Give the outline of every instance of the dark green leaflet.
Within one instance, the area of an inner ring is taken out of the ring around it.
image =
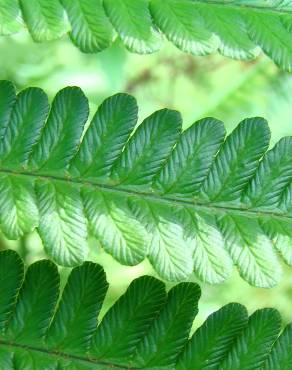
[[[7,250],[0,253],[0,370],[75,369],[149,369],[197,370],[226,369],[235,370],[274,369],[289,370],[292,362],[291,343],[291,325],[287,326],[281,334],[279,313],[272,309],[263,309],[257,311],[249,317],[244,306],[234,303],[229,304],[210,315],[201,327],[189,338],[191,326],[198,311],[198,303],[200,296],[200,287],[194,283],[180,283],[167,293],[163,282],[149,276],[143,276],[133,281],[125,292],[105,314],[101,322],[98,318],[108,287],[104,271],[99,265],[89,262],[72,269],[62,294],[59,290],[59,275],[56,267],[52,262],[45,260],[39,261],[28,267],[25,276],[23,263],[15,251]]]

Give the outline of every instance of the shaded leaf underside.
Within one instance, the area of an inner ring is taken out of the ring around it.
[[[292,71],[292,8],[289,1],[281,0],[266,1],[262,0],[208,1],[186,0],[52,0],[48,2],[44,0],[0,0],[0,34],[7,35],[20,31],[25,24],[34,40],[38,42],[43,42],[58,38],[68,32],[73,43],[83,52],[92,53],[98,52],[109,47],[117,35],[130,51],[138,53],[151,53],[157,51],[162,45],[162,35],[180,49],[185,52],[197,55],[204,55],[213,53],[217,51],[225,56],[242,60],[250,60],[255,58],[261,50],[283,69]]]
[[[97,238],[106,251],[122,264],[135,266],[147,257],[163,280],[184,281],[194,272],[199,279],[211,283],[218,283],[228,279],[235,264],[243,278],[253,285],[267,287],[275,285],[280,280],[281,270],[278,254],[288,265],[292,263],[291,207],[292,203],[292,138],[284,137],[269,151],[270,132],[266,121],[261,118],[245,119],[227,138],[223,123],[211,117],[196,122],[185,131],[181,131],[182,120],[178,112],[164,109],[149,116],[136,129],[138,109],[134,98],[126,94],[118,94],[105,100],[96,113],[87,129],[83,134],[88,115],[88,103],[80,88],[68,87],[58,93],[50,108],[45,94],[38,88],[29,88],[15,95],[13,86],[4,80],[0,87],[0,228],[8,239],[16,239],[37,228],[47,253],[59,265],[74,266],[83,262],[88,253],[87,238],[89,233]]]

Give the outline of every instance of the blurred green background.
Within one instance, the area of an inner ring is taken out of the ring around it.
[[[213,116],[224,121],[229,132],[244,118],[254,116],[264,116],[269,122],[272,133],[272,145],[282,136],[292,134],[292,75],[282,72],[263,56],[255,62],[237,62],[219,56],[201,57],[194,57],[184,54],[167,44],[161,51],[153,55],[141,56],[128,53],[117,41],[111,48],[97,55],[88,55],[80,53],[67,39],[45,44],[34,44],[26,34],[0,38],[0,78],[12,80],[19,90],[29,86],[37,86],[43,88],[52,100],[59,89],[69,85],[76,85],[81,87],[89,99],[92,115],[100,103],[108,96],[117,92],[127,92],[134,95],[138,101],[141,120],[154,111],[165,107],[178,110],[182,113],[185,128],[198,119],[208,116]],[[196,327],[212,312],[228,302],[235,301],[245,304],[251,312],[260,307],[272,306],[279,309],[286,322],[292,321],[292,270],[283,265],[284,274],[280,285],[272,289],[261,289],[253,288],[240,279],[236,271],[228,282],[219,286],[211,286],[200,283],[202,290],[202,299],[199,306],[200,312],[195,324]],[[101,249],[97,241],[90,239],[91,249],[90,258],[102,264],[106,270],[111,286],[103,312],[119,297],[134,278],[144,274],[155,274],[147,261],[135,267],[121,266]],[[28,264],[45,256],[39,238],[35,233],[16,242],[8,241],[1,237],[0,249],[10,247],[19,251]],[[68,273],[69,269],[61,269],[63,282]]]

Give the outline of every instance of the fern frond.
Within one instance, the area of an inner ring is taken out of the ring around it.
[[[20,31],[23,22],[27,27],[33,39],[38,42],[43,42],[58,38],[69,32],[72,42],[83,52],[92,53],[101,51],[110,46],[117,34],[124,44],[130,51],[138,53],[152,53],[160,48],[162,41],[162,34],[182,51],[196,55],[206,55],[218,51],[225,56],[242,60],[250,60],[255,58],[261,50],[283,69],[292,72],[292,7],[289,1],[281,0],[266,1],[262,0],[236,0],[232,1],[216,0],[135,0],[49,0],[10,0],[9,2],[2,0],[0,4],[0,34],[5,35]]]
[[[15,251],[7,250],[0,253],[0,366],[2,370],[44,369],[107,369],[111,368],[132,369],[176,369],[181,370],[228,369],[232,370],[267,369],[290,369],[292,364],[292,354],[291,349],[292,333],[290,324],[281,334],[281,317],[275,309],[260,309],[249,317],[244,306],[234,303],[228,304],[208,317],[204,324],[189,338],[191,327],[198,310],[198,301],[200,297],[200,287],[193,283],[182,283],[174,287],[167,293],[162,282],[152,277],[144,276],[133,281],[126,291],[107,312],[101,321],[98,318],[108,287],[104,271],[99,265],[87,262],[71,271],[62,294],[59,291],[59,277],[56,266],[52,262],[45,260],[39,261],[28,267],[25,276],[23,263]]]
[[[165,109],[154,113],[137,127],[137,106],[134,98],[125,94],[117,94],[105,100],[83,133],[88,114],[88,103],[82,91],[75,87],[66,88],[58,93],[50,108],[45,94],[38,88],[29,88],[16,95],[10,82],[2,82],[0,88],[0,229],[10,239],[16,239],[37,228],[48,255],[60,265],[73,266],[83,262],[87,254],[87,230],[98,239],[106,251],[122,264],[135,265],[148,257],[154,268],[163,279],[174,281],[186,280],[194,272],[201,280],[211,283],[223,282],[231,274],[233,263],[237,267],[241,276],[251,284],[262,287],[271,287],[280,280],[281,269],[277,254],[281,255],[288,264],[292,265],[292,185],[292,138],[285,137],[269,150],[270,132],[266,121],[261,118],[244,119],[226,139],[223,123],[213,118],[204,118],[181,133],[182,120],[178,112]]]

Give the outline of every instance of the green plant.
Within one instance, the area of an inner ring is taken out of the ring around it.
[[[280,280],[281,270],[274,248],[290,266],[292,262],[291,235],[291,208],[292,144],[290,136],[283,138],[268,152],[270,133],[266,120],[259,118],[245,119],[226,139],[223,123],[213,118],[202,119],[181,133],[181,118],[178,112],[165,109],[154,113],[134,130],[137,120],[137,107],[134,98],[125,94],[118,94],[108,99],[101,105],[84,133],[84,128],[88,114],[88,103],[81,90],[72,86],[57,93],[50,110],[46,95],[40,89],[30,88],[23,91],[16,97],[11,83],[3,81],[0,88],[0,191],[0,228],[8,238],[15,239],[37,228],[49,256],[60,265],[73,266],[81,263],[87,257],[87,228],[111,255],[122,264],[135,265],[147,257],[162,278],[172,281],[184,281],[194,272],[201,280],[211,283],[221,283],[231,274],[233,262],[242,277],[254,286],[267,287],[275,285]]]
[[[34,40],[38,42],[49,41],[60,37],[69,32],[73,43],[82,51],[90,53],[98,52],[110,46],[117,34],[128,49],[138,53],[150,53],[158,50],[161,46],[162,41],[161,32],[175,45],[183,51],[197,55],[204,55],[212,53],[218,50],[222,55],[233,58],[247,60],[254,59],[261,49],[278,65],[288,71],[292,71],[292,7],[290,1],[284,0],[207,0],[97,0],[49,0],[0,0],[0,34],[5,35],[17,32],[26,24],[29,31]]]
[[[89,103],[82,90],[77,87],[68,87],[58,92],[51,105],[46,94],[40,88],[27,88],[17,94],[12,82],[0,80],[0,248],[5,250],[0,252],[0,370],[124,369],[175,370],[292,370],[292,324],[283,328],[279,312],[271,308],[257,310],[250,317],[245,306],[231,302],[217,311],[209,300],[207,311],[203,297],[197,322],[207,313],[213,312],[200,327],[193,321],[199,311],[200,287],[190,280],[198,279],[209,284],[222,283],[230,276],[235,266],[243,279],[253,286],[270,288],[280,281],[282,271],[280,257],[292,266],[292,137],[284,137],[273,145],[286,131],[274,130],[272,140],[267,121],[260,117],[241,119],[254,113],[281,121],[287,106],[290,76],[273,65],[265,58],[253,63],[262,50],[281,69],[292,72],[292,6],[289,0],[0,0],[0,36],[9,36],[26,28],[34,41],[25,36],[2,38],[0,42],[7,63],[0,65],[2,77],[11,75],[17,86],[38,85],[44,75],[57,90],[47,71],[47,58],[37,57],[32,49],[24,59],[20,48],[15,54],[15,46],[26,40],[36,49],[39,42],[51,42],[68,34],[73,44],[84,53],[98,53],[110,47],[115,42],[114,48],[97,56],[82,55],[62,40],[56,53],[55,42],[43,47],[44,55],[59,54],[54,64],[49,58],[50,68],[61,86],[59,66],[70,71],[67,60],[84,63],[85,75],[90,76],[89,59],[102,97],[108,96],[120,86],[139,97],[138,87],[147,101],[145,85],[154,88],[159,101],[156,106],[180,106],[174,99],[175,86],[184,86],[185,111],[200,119],[191,125],[183,125],[180,113],[169,109],[158,110],[138,124],[138,106],[133,96],[119,93],[106,99],[94,115],[88,107],[96,107],[96,87],[93,81],[94,101]],[[216,52],[242,62],[227,61],[219,56],[195,59],[169,47],[156,55],[157,63],[141,66],[136,55],[131,56],[137,71],[120,63],[127,56],[120,43],[133,53],[148,54],[160,50],[164,37],[184,53],[205,56]],[[105,251],[126,267],[137,265],[147,257],[160,279],[180,284],[165,284],[154,277],[144,276],[146,269],[154,273],[147,262],[132,269],[118,266],[131,277],[122,281],[127,292],[120,296],[111,269],[118,265]],[[25,261],[36,260],[35,247],[27,246],[35,236],[26,236],[34,230],[38,232],[49,260],[36,261],[27,268],[17,252],[5,249],[6,243],[16,249]],[[103,265],[108,275],[98,264],[86,261],[90,244],[98,246],[91,257]],[[106,90],[99,75],[103,70],[110,89]],[[213,288],[205,284],[204,296],[210,298]],[[231,300],[223,295],[216,309]],[[222,72],[232,71],[222,86]],[[126,69],[132,72],[130,81],[125,81]],[[199,103],[207,97],[209,103],[205,108]],[[11,244],[1,236],[20,241]],[[221,297],[222,287],[216,287],[216,295]],[[232,122],[241,121],[231,133]],[[209,72],[217,76],[213,79],[205,76]],[[196,85],[196,94],[187,94]],[[40,59],[45,59],[44,66],[39,68]],[[198,90],[198,80],[205,87]],[[56,267],[55,263],[74,269]],[[161,91],[165,91],[166,100],[161,97]],[[195,100],[198,109],[191,109]]]
[[[59,274],[56,266],[48,260],[39,261],[31,265],[24,276],[23,262],[14,251],[8,250],[0,253],[0,368],[4,370],[45,369],[108,369],[112,368],[131,369],[191,369],[195,370],[212,369],[246,370],[250,369],[289,370],[292,365],[292,326],[288,325],[281,334],[281,319],[279,313],[272,309],[259,310],[249,317],[244,306],[234,303],[228,304],[208,317],[205,323],[188,339],[192,323],[198,311],[198,302],[200,295],[200,287],[193,283],[181,283],[166,293],[164,284],[152,277],[146,276],[134,280],[126,292],[108,311],[102,319],[98,320],[100,311],[108,286],[105,274],[100,266],[90,262],[86,262],[72,270],[61,296],[59,290]]]

